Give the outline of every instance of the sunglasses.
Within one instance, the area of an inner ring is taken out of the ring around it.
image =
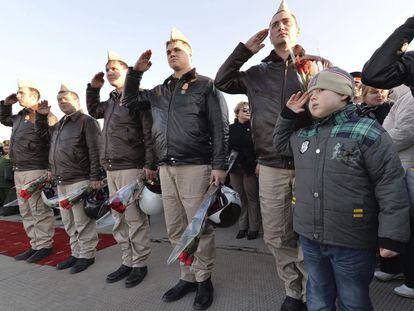
[[[251,111],[248,109],[242,109],[242,112],[247,113]]]

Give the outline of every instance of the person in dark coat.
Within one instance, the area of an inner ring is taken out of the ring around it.
[[[239,231],[236,238],[239,239],[246,237],[250,240],[257,238],[259,229],[260,217],[258,186],[258,179],[255,173],[257,162],[251,135],[250,122],[250,110],[248,102],[241,102],[236,105],[234,112],[236,116],[234,123],[229,126],[229,149],[238,151],[238,156],[230,172],[230,184],[240,195],[242,202],[242,211],[239,220]]]
[[[380,89],[372,87],[366,85],[362,85],[361,93],[361,97],[362,103],[356,105],[358,114],[362,117],[368,117],[375,120],[382,125],[392,106],[392,103],[388,101],[388,90]]]
[[[3,143],[3,152],[0,156],[0,205],[4,205],[6,203],[6,199],[10,189],[14,186],[12,170],[12,166],[9,154],[9,149],[10,141],[6,139]]]

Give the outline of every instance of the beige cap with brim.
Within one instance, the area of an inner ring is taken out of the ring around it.
[[[108,59],[107,63],[109,63],[111,61],[119,61],[123,63],[128,66],[126,60],[117,53],[113,51],[109,50],[107,53],[107,59]]]
[[[274,14],[277,14],[281,12],[286,12],[290,14],[291,14],[291,12],[287,5],[286,1],[284,0],[282,0],[279,6],[278,11]]]
[[[352,76],[347,72],[337,67],[331,67],[320,72],[313,77],[309,83],[308,88],[309,93],[316,89],[324,89],[332,91],[342,95],[348,95],[352,101],[354,94],[354,80]]]
[[[182,32],[175,27],[173,27],[170,34],[170,40],[167,42],[176,41],[178,40],[183,42],[187,44],[185,45],[188,46],[187,53],[190,55],[192,55],[192,49],[190,41],[187,38]]]
[[[19,89],[22,88],[26,87],[28,88],[35,89],[39,94],[40,96],[41,92],[40,89],[37,84],[31,81],[27,80],[18,80],[17,84]]]
[[[62,83],[60,89],[58,93],[58,96],[66,93],[74,93],[79,99],[79,95],[78,94],[73,87],[72,87],[66,83]]]

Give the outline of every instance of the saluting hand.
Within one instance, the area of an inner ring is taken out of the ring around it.
[[[14,93],[10,95],[5,98],[4,103],[6,105],[12,105],[18,101],[17,99],[17,95]]]
[[[296,113],[299,113],[305,111],[304,107],[307,102],[308,102],[309,98],[309,94],[305,92],[303,95],[301,92],[297,92],[297,93],[292,95],[288,101],[286,105],[289,109]]]
[[[254,54],[255,54],[262,49],[265,45],[266,44],[262,43],[267,36],[268,34],[268,28],[267,28],[260,31],[250,38],[245,44],[246,47]]]
[[[134,66],[134,70],[140,72],[144,72],[148,70],[151,66],[152,64],[150,60],[150,59],[152,55],[152,51],[150,50],[146,50],[145,52],[141,54],[141,55],[137,61]]]
[[[91,81],[91,87],[99,89],[103,87],[105,81],[104,80],[104,73],[102,72],[98,72],[100,73],[95,74]]]
[[[47,100],[42,100],[38,105],[37,112],[42,115],[48,115],[50,112],[50,107]]]

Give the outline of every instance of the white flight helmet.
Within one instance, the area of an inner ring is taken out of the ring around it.
[[[143,190],[140,196],[139,202],[139,206],[142,211],[147,215],[151,216],[159,214],[163,212],[163,205],[162,201],[161,188],[159,183],[151,182],[146,182]]]
[[[217,198],[213,204],[209,207],[207,215],[209,220],[213,222],[215,226],[224,228],[229,227],[236,223],[240,215],[241,211],[241,201],[238,193],[232,189],[226,186],[222,186],[219,191]]]

